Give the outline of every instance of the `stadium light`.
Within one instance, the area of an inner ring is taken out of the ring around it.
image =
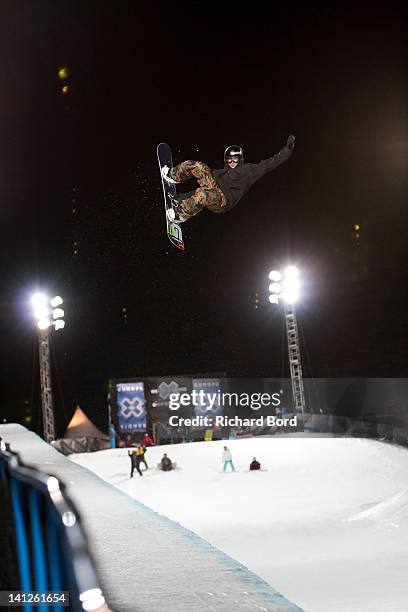
[[[64,310],[58,307],[63,303],[63,299],[60,296],[56,296],[50,300],[44,293],[37,293],[32,296],[31,301],[34,317],[37,321],[37,325],[40,330],[45,330],[52,326],[57,330],[61,329],[65,326],[65,322],[62,320],[64,316]]]
[[[273,281],[280,281],[282,277],[282,274],[278,271],[274,270],[269,273],[269,279]]]
[[[294,266],[290,266],[285,269],[284,274],[287,278],[297,278],[299,275],[299,269]]]
[[[269,293],[270,291],[269,301],[275,304],[279,304],[279,298],[281,298],[288,304],[293,304],[297,302],[299,297],[300,282],[299,279],[299,270],[293,266],[288,266],[283,272],[276,270],[271,271],[269,274],[269,280],[275,281],[269,285]]]
[[[53,319],[62,319],[64,316],[64,310],[59,308],[55,308],[53,311]]]
[[[38,308],[45,307],[48,301],[48,299],[46,295],[41,293],[36,293],[31,297],[31,302],[34,308]]]
[[[63,300],[60,296],[56,296],[50,300],[50,303],[53,308],[55,308],[63,304]]]

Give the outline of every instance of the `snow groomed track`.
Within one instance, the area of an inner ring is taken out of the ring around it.
[[[129,479],[129,459],[125,448],[72,456],[72,460],[88,468],[147,506],[181,524],[244,565],[294,602],[308,612],[406,612],[408,597],[406,570],[408,563],[408,452],[406,448],[369,439],[288,435],[154,447],[148,450],[146,457],[149,466],[154,466],[165,451],[181,468],[168,474],[150,468],[142,477]],[[223,474],[221,470],[221,456],[224,443],[231,449],[236,472]],[[248,465],[254,455],[260,460],[264,471],[248,472]]]
[[[193,533],[131,498],[86,469],[64,457],[35,434],[18,425],[2,425],[0,435],[18,453],[23,461],[56,476],[66,484],[68,493],[80,510],[100,579],[109,602],[114,612],[185,612],[200,611],[247,612],[254,611],[277,612],[298,612],[302,609],[293,604],[248,569]]]

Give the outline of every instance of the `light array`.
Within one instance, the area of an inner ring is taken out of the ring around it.
[[[45,294],[37,293],[32,297],[31,302],[33,307],[34,317],[36,318],[38,327],[41,330],[45,330],[52,326],[57,330],[63,329],[65,325],[65,321],[63,320],[64,314],[64,310],[58,307],[64,302],[60,296],[56,296],[50,300]]]
[[[298,299],[300,286],[299,275],[299,271],[295,266],[290,266],[282,272],[274,270],[269,273],[269,280],[272,281],[269,286],[269,293],[270,291],[269,299],[270,303],[279,304],[279,298],[283,299],[287,304],[294,304]]]

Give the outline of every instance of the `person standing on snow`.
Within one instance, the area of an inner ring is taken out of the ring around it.
[[[222,453],[223,470],[225,473],[228,463],[230,466],[232,471],[236,471],[234,465],[232,461],[232,456],[230,450],[225,446],[224,445],[223,455]]]
[[[142,438],[141,440],[141,444],[145,447],[152,446],[154,445],[154,442],[147,432],[146,432]]]
[[[146,448],[140,443],[139,443],[136,449],[136,456],[137,468],[139,472],[140,473],[141,473],[139,468],[142,461],[145,465],[146,469],[148,469],[148,466],[146,462],[145,457]]]
[[[133,478],[133,473],[135,468],[142,477],[142,473],[139,466],[140,464],[140,460],[138,460],[137,451],[136,449],[132,451],[128,451],[128,456],[130,457],[131,463],[131,469],[130,478]]]
[[[194,176],[200,187],[193,192],[178,195],[174,204],[175,212],[171,208],[168,212],[169,220],[179,223],[183,222],[202,211],[204,207],[215,213],[226,213],[236,206],[253,184],[267,173],[274,170],[291,156],[294,148],[295,136],[290,135],[285,146],[275,155],[256,164],[244,163],[242,147],[234,145],[227,147],[224,153],[224,168],[212,171],[207,165],[200,161],[188,160],[172,168],[165,165],[162,169],[162,177],[170,183],[180,183]]]

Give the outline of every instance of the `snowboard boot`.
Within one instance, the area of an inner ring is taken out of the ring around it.
[[[178,197],[174,197],[172,201],[173,207],[172,209],[168,209],[166,213],[169,221],[175,223],[179,224],[184,222],[188,219],[183,216],[183,215],[180,209],[179,208],[179,204],[180,200]]]
[[[161,174],[163,178],[167,183],[172,184],[176,184],[176,180],[175,182],[169,175],[171,169],[166,165],[164,166],[163,166],[161,170]]]

